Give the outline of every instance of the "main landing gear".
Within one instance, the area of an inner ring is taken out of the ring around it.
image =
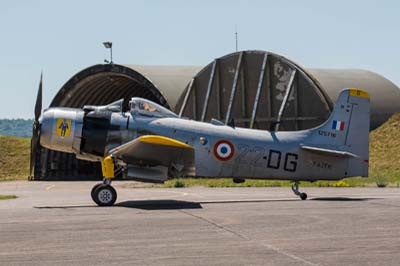
[[[307,198],[307,194],[303,192],[300,192],[299,189],[299,181],[294,181],[293,185],[292,186],[292,191],[293,191],[295,195],[299,196],[302,200],[306,200]]]
[[[115,173],[114,169],[116,168],[115,158],[111,155],[102,159],[101,162],[103,178],[103,183],[98,184],[93,187],[91,191],[91,196],[94,202],[99,206],[111,206],[115,203],[117,198],[117,194],[115,190],[111,185],[111,180],[115,177]],[[122,168],[117,168],[117,175],[121,170],[122,172]]]
[[[115,202],[117,198],[117,194],[115,189],[111,186],[111,180],[109,179],[104,178],[103,183],[96,184],[92,189],[91,192],[91,196],[94,202],[99,206],[112,206]]]

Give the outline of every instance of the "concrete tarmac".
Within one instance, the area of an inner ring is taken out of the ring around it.
[[[2,182],[0,186],[0,194],[15,194],[19,198],[12,200],[0,200],[0,265],[201,265],[325,265],[360,265],[400,266],[400,188],[302,188],[309,196],[309,200],[303,201],[294,196],[289,188],[190,188],[172,189],[150,188],[127,188],[130,183],[118,182],[113,183],[118,193],[117,205],[113,207],[97,207],[90,198],[90,189],[96,183],[90,182]]]

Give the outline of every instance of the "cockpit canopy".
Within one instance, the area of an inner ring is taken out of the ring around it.
[[[144,98],[135,97],[134,96],[129,103],[130,110],[132,113],[136,113],[147,116],[158,117],[178,117],[176,114],[169,110],[164,107]]]

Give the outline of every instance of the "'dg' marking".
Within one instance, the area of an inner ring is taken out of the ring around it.
[[[288,172],[294,172],[297,170],[298,160],[298,154],[289,152],[287,153],[277,150],[266,150],[262,147],[256,146],[252,147],[248,145],[244,144],[238,144],[238,154],[236,157],[235,162],[239,164],[246,165],[252,165],[259,168],[264,167],[262,168],[277,169],[275,170],[281,169]]]

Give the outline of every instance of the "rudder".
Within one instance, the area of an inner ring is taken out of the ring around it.
[[[350,157],[347,176],[368,176],[369,144],[370,114],[370,99],[367,92],[353,88],[342,90],[336,102],[330,117],[326,122],[319,127],[312,129],[312,144],[331,149],[343,151],[356,155],[355,159]]]

